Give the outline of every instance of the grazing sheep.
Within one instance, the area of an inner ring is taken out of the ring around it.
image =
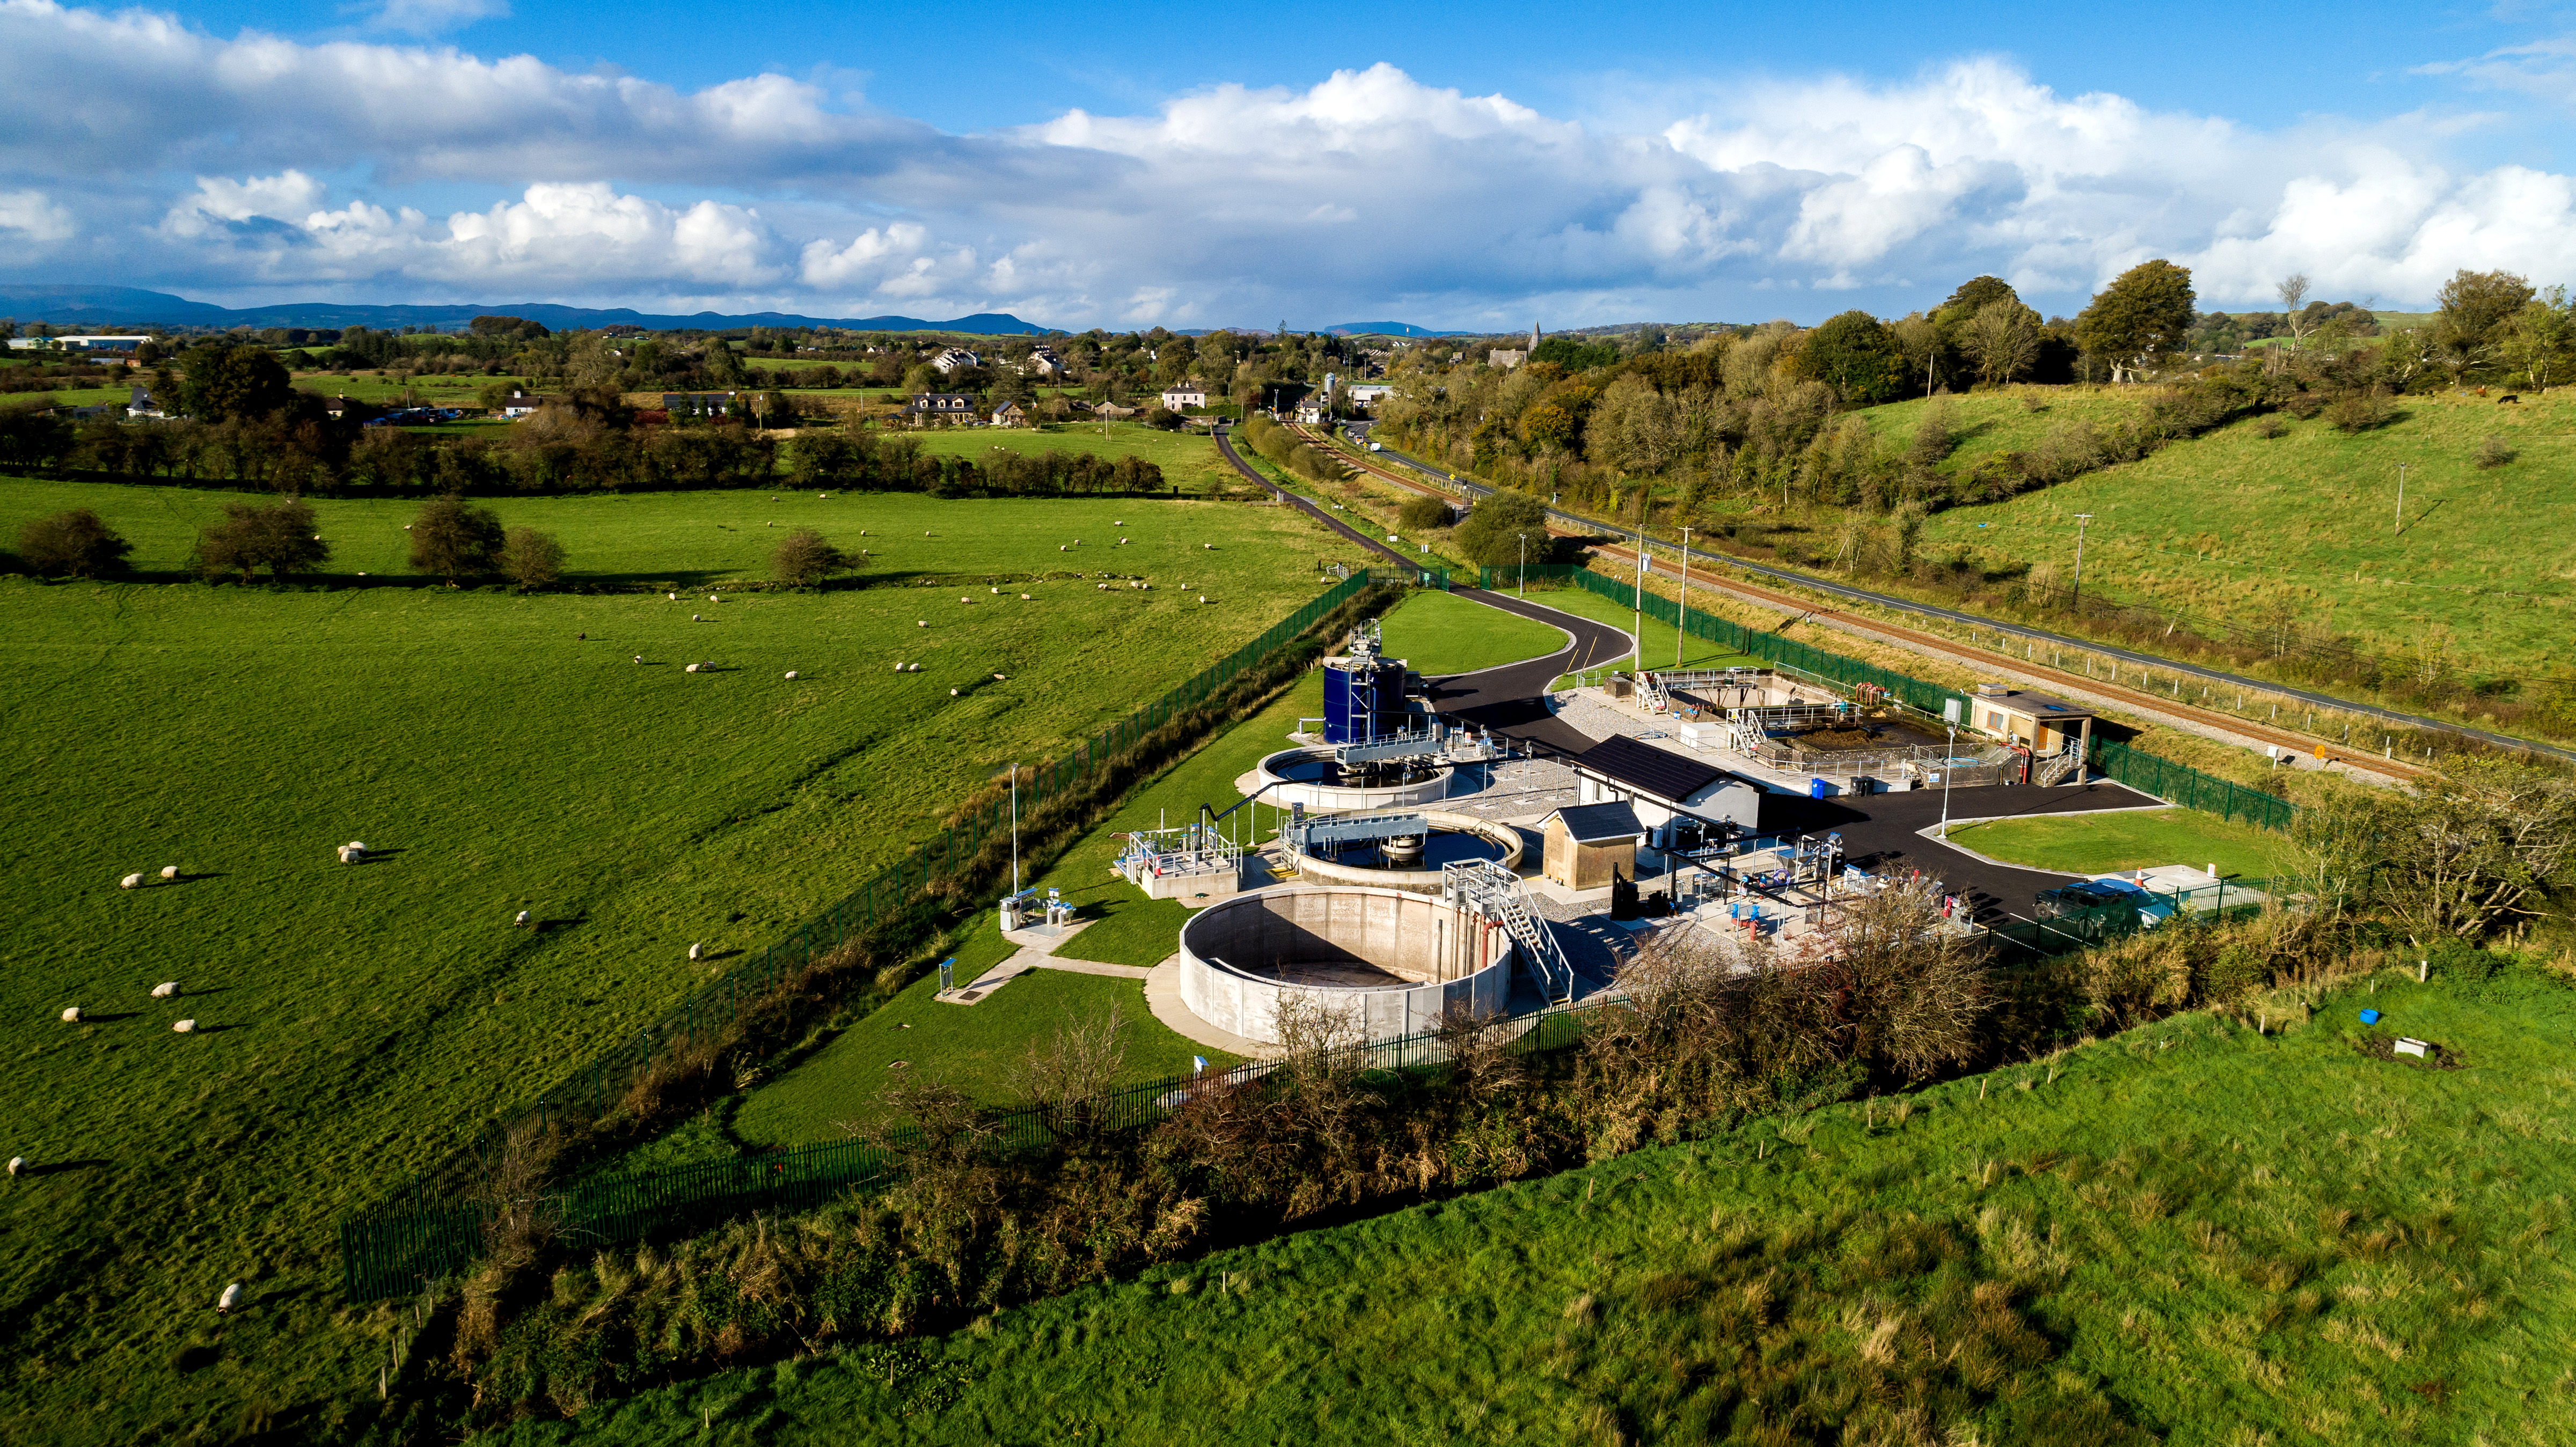
[[[1214,550],[1214,545],[1211,543],[1203,544],[1203,550]]]
[[[641,664],[645,661],[641,655],[634,655],[633,660],[636,664]]]
[[[797,671],[791,670],[786,672],[784,676],[787,681],[793,681],[797,679],[798,675]]]
[[[868,531],[864,528],[859,530],[859,536],[868,536]]]
[[[1113,526],[1118,527],[1123,527],[1124,523],[1123,520],[1113,520]]]
[[[900,673],[907,671],[906,666],[903,662],[899,661],[894,664],[894,671]]]
[[[703,959],[704,955],[703,945],[699,943],[692,943],[688,950],[688,958],[692,961],[698,961]]]
[[[716,604],[720,603],[720,597],[710,594],[707,601],[711,604]]]
[[[531,923],[532,917],[530,911],[522,910],[515,915],[514,924],[520,927],[526,927]]]
[[[676,592],[671,592],[666,594],[666,597],[671,601],[676,601]]]
[[[1033,595],[1023,593],[1019,595],[1022,601],[1032,601]]]
[[[960,689],[952,687],[949,693],[952,698],[960,696]]]
[[[338,847],[336,851],[339,862],[346,864],[362,862],[366,851],[362,842],[353,841]]]
[[[910,665],[909,671],[917,673],[921,671],[922,665],[917,662]]]
[[[61,1018],[65,1023],[79,1023],[83,1017],[81,1007],[73,1006],[62,1011]]]
[[[930,626],[926,620],[919,620],[917,626],[924,628]]]
[[[1211,600],[1204,595],[1201,595],[1198,600],[1200,604],[1208,604]]]
[[[219,1315],[227,1315],[241,1304],[244,1290],[242,1283],[232,1282],[220,1293],[217,1309]]]
[[[929,538],[934,534],[929,530],[925,530],[924,537]]]
[[[150,993],[152,999],[165,999],[175,997],[180,989],[174,980],[156,985]]]
[[[1067,551],[1067,548],[1063,545],[1059,545],[1059,552]]]
[[[138,872],[129,874],[120,879],[120,889],[132,889],[141,887],[144,881],[144,875]]]
[[[7,1163],[6,1169],[9,1176],[14,1177],[20,1175],[25,1166],[24,1158],[13,1156]]]
[[[191,1018],[181,1020],[174,1023],[173,1028],[174,1033],[195,1033],[197,1029],[197,1021]]]
[[[695,663],[686,664],[685,672],[694,674],[699,671],[700,664]]]
[[[996,672],[991,677],[996,681],[1006,681],[1006,675]]]
[[[998,586],[993,586],[988,590],[993,594],[998,595],[1000,590],[999,590]]]
[[[961,604],[971,604],[973,601],[971,597],[961,596],[960,600]]]
[[[695,622],[703,621],[703,615],[697,614],[692,614],[692,621]]]
[[[175,865],[163,867],[159,873],[161,879],[167,881],[173,881],[179,878],[180,872],[179,867]]]

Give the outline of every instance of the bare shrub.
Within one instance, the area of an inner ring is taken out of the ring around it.
[[[1059,1129],[1086,1136],[1099,1127],[1101,1103],[1123,1064],[1125,1022],[1119,1004],[1113,1000],[1103,1010],[1058,1021],[1046,1045],[1031,1040],[1023,1060],[1012,1072],[1015,1091],[1032,1104],[1049,1107],[1058,1119]]]
[[[2474,464],[2481,469],[2492,469],[2506,465],[2515,460],[2517,453],[2501,436],[2490,435],[2482,439],[2473,456]]]

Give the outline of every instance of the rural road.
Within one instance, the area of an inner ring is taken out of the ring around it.
[[[1845,599],[1912,615],[1956,622],[2033,642],[2048,644],[2211,683],[2298,700],[2347,713],[2370,716],[2407,727],[2461,735],[2506,748],[2547,754],[2562,760],[2576,761],[2576,751],[2192,664],[1853,587],[1694,548],[1687,551],[1691,562],[1717,569],[1730,568]],[[1452,487],[1473,498],[1492,492],[1491,486],[1452,475],[1389,447],[1371,457],[1390,459],[1445,489]],[[1569,530],[1592,536],[1615,537],[1619,534],[1597,521],[1550,506],[1549,514]],[[1672,577],[1674,568],[1650,556],[1648,566]],[[2359,757],[2367,751],[2357,746],[2348,751]]]

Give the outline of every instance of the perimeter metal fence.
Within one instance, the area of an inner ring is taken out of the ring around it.
[[[1933,717],[1940,717],[1948,700],[1974,701],[1965,694],[1696,610],[1684,622],[1678,601],[1649,592],[1643,598],[1645,616],[1681,626],[1690,635],[1728,647],[1781,669],[1851,690],[1869,688]],[[2096,735],[2087,760],[2113,780],[2182,806],[2285,833],[2292,828],[2299,806],[2278,797]],[[1575,563],[1531,566],[1530,578],[1575,585],[1631,609],[1638,607],[1637,587]],[[1506,587],[1520,575],[1516,569],[1484,568],[1479,585],[1495,589]]]
[[[340,1229],[345,1295],[352,1304],[399,1295],[466,1268],[482,1254],[497,1212],[504,1206],[533,1212],[555,1238],[587,1248],[694,1230],[757,1211],[811,1210],[845,1191],[867,1189],[892,1180],[908,1153],[929,1143],[919,1129],[903,1126],[879,1140],[850,1140],[584,1181],[525,1200],[417,1200],[343,1218]],[[1282,1065],[1257,1060],[1215,1074],[1173,1076],[1116,1089],[1090,1101],[1024,1107],[990,1114],[979,1124],[985,1149],[1002,1158],[1042,1151],[1063,1139],[1146,1128],[1168,1117],[1197,1092],[1254,1088]],[[1324,1058],[1334,1067],[1366,1073],[1420,1070],[1445,1062],[1450,1041],[1437,1031],[1335,1049]],[[1623,998],[1607,993],[1503,1022],[1515,1035],[1508,1048],[1527,1055],[1564,1049],[1580,1040],[1588,1015]]]

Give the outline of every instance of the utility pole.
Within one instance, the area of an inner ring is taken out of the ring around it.
[[[1526,533],[1520,533],[1516,535],[1519,545],[1519,569],[1517,589],[1518,596],[1525,600],[1526,592]]]
[[[1016,760],[1010,766],[1010,807],[1012,838],[1012,863],[1013,893],[1016,897],[1022,890],[1018,845],[1018,824],[1016,802]]]
[[[1641,521],[1637,531],[1637,546],[1638,568],[1635,587],[1636,631],[1632,638],[1634,653],[1632,661],[1632,674],[1642,676],[1642,603],[1646,573],[1646,553]]]
[[[1956,767],[1956,724],[1946,724],[1949,741],[1948,756],[1944,758],[1943,779],[1943,810],[1939,833],[1940,840],[1946,844],[1949,814],[1951,779]]]
[[[1681,669],[1683,658],[1683,637],[1686,630],[1687,610],[1688,562],[1689,557],[1688,540],[1693,528],[1685,526],[1681,529],[1682,537],[1680,557],[1681,581],[1680,604],[1680,619],[1677,625],[1675,668],[1677,672]]]
[[[2407,465],[2400,463],[2399,468],[2399,484],[2395,519],[2392,536],[2402,535],[2403,503]]]
[[[2085,527],[2092,514],[2077,514],[2076,518],[2079,524],[2079,536],[2076,556],[2073,589],[2073,604],[2075,610],[2080,619],[2080,599]]]

